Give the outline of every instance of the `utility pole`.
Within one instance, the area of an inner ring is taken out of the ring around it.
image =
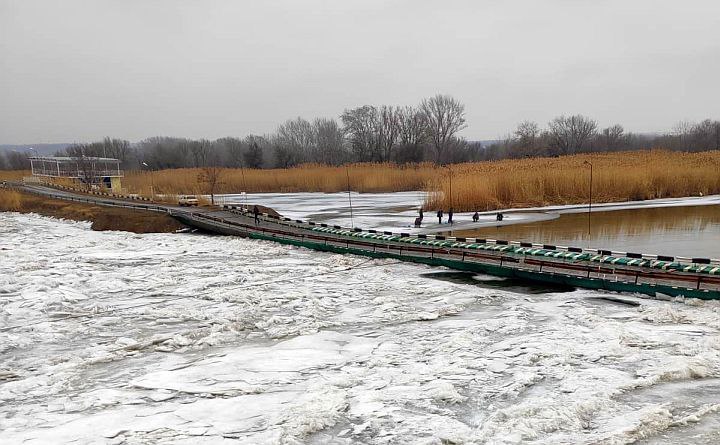
[[[349,167],[346,166],[347,184],[348,196],[350,208],[351,228],[354,228],[353,213],[351,195],[350,181],[349,172]]]
[[[247,199],[247,191],[248,193],[244,172],[244,161],[240,163],[241,174],[243,185],[244,190],[243,194],[245,195],[244,198],[244,202],[246,210],[248,208]]]
[[[153,202],[155,200],[154,191],[154,184],[153,171],[146,162],[143,161],[142,164],[143,166],[147,167],[150,172],[151,184],[151,188],[150,186],[151,192],[151,198]]]
[[[450,204],[450,208],[453,208],[453,202],[452,183],[452,167],[450,166],[448,166],[449,178],[449,184]]]
[[[590,238],[591,230],[591,222],[592,200],[592,194],[593,172],[593,167],[592,163],[587,160],[583,163],[589,165],[590,169],[589,194],[588,219],[588,239]]]

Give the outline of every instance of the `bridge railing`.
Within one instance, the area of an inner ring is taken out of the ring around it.
[[[331,225],[281,217],[280,220],[294,226],[306,228],[311,227],[325,227],[372,234],[381,234],[411,238],[434,240],[455,241],[465,243],[473,243],[503,245],[551,250],[574,253],[590,253],[598,255],[669,262],[677,262],[691,265],[716,265],[720,268],[720,259],[696,257],[672,256],[600,249],[596,248],[584,248],[568,246],[490,239],[483,239],[471,237],[458,237],[429,234],[413,234],[401,232],[381,231],[372,229],[366,230],[358,228],[343,228],[337,225]],[[229,205],[223,205],[224,210],[238,211],[242,214],[251,213],[245,206]],[[271,217],[266,213],[262,213],[263,217]]]

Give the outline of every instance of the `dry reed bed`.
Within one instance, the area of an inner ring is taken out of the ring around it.
[[[14,190],[10,190],[0,189],[0,210],[5,211],[11,211],[18,212],[24,210],[23,203],[22,194]]]
[[[720,151],[696,153],[686,153],[655,150],[651,151],[578,155],[555,158],[540,158],[454,165],[444,176],[434,178],[425,186],[431,193],[427,205],[429,209],[454,207],[455,211],[489,210],[503,208],[582,203],[589,202],[590,168],[586,161],[592,163],[593,169],[592,193],[594,202],[608,202],[716,194],[720,193]],[[452,199],[450,193],[450,175],[452,175]]]
[[[25,176],[31,176],[31,170],[0,170],[0,181],[17,181],[21,180]]]
[[[430,179],[438,174],[438,169],[431,164],[423,164],[404,167],[388,164],[357,164],[344,167],[338,167],[314,165],[304,165],[296,168],[259,170],[253,169],[223,169],[220,178],[221,183],[215,193],[262,192],[334,192],[347,190],[349,181],[352,190],[365,193],[398,191],[421,190]],[[151,184],[157,194],[207,193],[207,187],[198,181],[200,169],[176,169],[151,172],[125,172],[124,185],[132,193],[150,194]]]
[[[347,190],[349,173],[351,189],[360,192],[383,192],[425,190],[431,192],[425,207],[432,209],[453,207],[455,211],[489,210],[501,208],[583,203],[588,200],[590,170],[587,161],[593,164],[593,202],[606,202],[715,194],[720,194],[720,151],[689,153],[656,150],[647,151],[578,155],[553,158],[536,158],[460,164],[442,168],[431,164],[404,166],[388,164],[358,164],[342,167],[306,165],[290,169],[255,170],[251,169],[223,169],[217,193],[260,192],[336,192]],[[207,187],[198,181],[200,169],[178,169],[152,172],[128,171],[123,181],[129,192],[150,196],[150,187],[154,184],[155,194],[207,194]],[[20,178],[29,172],[0,172],[0,178],[11,179]],[[450,193],[450,177],[452,177],[452,200]]]

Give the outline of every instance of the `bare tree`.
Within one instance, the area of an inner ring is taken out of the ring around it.
[[[196,141],[190,141],[189,148],[192,155],[195,167],[208,166],[208,158],[210,155],[211,150],[211,146],[210,141],[203,139]]]
[[[621,125],[617,124],[610,127],[603,129],[601,133],[601,140],[603,145],[606,150],[611,151],[616,150],[620,148],[624,138],[624,129]]]
[[[102,144],[102,157],[108,157],[120,160],[122,164],[125,164],[128,160],[130,149],[130,144],[127,140],[117,139],[106,137],[101,144]]]
[[[251,135],[253,134],[246,136],[243,142],[247,147],[251,147],[255,146],[259,149],[259,153],[257,155],[253,155],[256,159],[259,158],[260,162],[256,168],[261,168],[266,165],[268,161],[272,158],[272,149],[271,138],[268,136]]]
[[[720,121],[714,121],[707,119],[692,127],[692,149],[697,150],[720,149]]]
[[[379,125],[378,112],[376,107],[368,105],[345,111],[341,116],[341,120],[344,126],[344,131],[348,135],[352,151],[355,156],[356,161],[363,162],[372,161],[378,142],[377,134]]]
[[[581,115],[575,115],[573,116],[561,116],[554,119],[549,123],[549,129],[548,133],[551,139],[550,143],[558,152],[558,154],[572,154],[581,151],[585,148],[596,133],[597,125],[596,121]]]
[[[211,196],[211,204],[214,205],[214,197],[217,192],[218,188],[221,184],[222,168],[215,166],[202,167],[198,177],[198,183],[203,184],[204,186],[205,192]]]
[[[229,162],[229,166],[234,167],[238,167],[242,166],[244,153],[248,150],[248,145],[244,143],[244,141],[234,137],[227,137],[216,140],[216,142],[223,150],[226,154],[226,157]]]
[[[249,148],[243,155],[244,165],[249,168],[257,169],[262,167],[263,161],[263,155],[262,151],[260,147],[256,141],[252,141]]]
[[[679,122],[673,127],[672,132],[679,146],[677,148],[682,150],[686,150],[690,148],[691,144],[693,128],[695,127],[695,124],[689,121],[684,120]]]
[[[423,112],[417,108],[410,106],[406,106],[398,111],[399,117],[399,138],[401,144],[419,145],[425,143],[428,139],[428,130],[425,118]]]
[[[5,161],[6,167],[10,170],[26,170],[31,168],[31,164],[28,158],[28,154],[16,150],[12,150],[5,153]]]
[[[312,150],[314,144],[313,129],[312,124],[308,121],[299,117],[294,120],[289,120],[279,126],[274,140],[277,161],[280,166],[287,167],[299,164],[307,160]]]
[[[450,96],[439,94],[431,98],[423,100],[421,106],[426,122],[431,140],[436,153],[436,160],[438,163],[443,162],[444,155],[452,140],[458,132],[465,128],[465,116],[464,105]]]
[[[85,144],[75,144],[66,148],[66,153],[72,158],[76,165],[78,175],[80,180],[88,192],[99,180],[95,166],[94,160],[87,154],[88,148],[93,149]]]
[[[183,167],[187,167],[191,166],[190,159],[191,161],[191,148],[192,142],[186,139],[183,139],[176,144],[176,151],[175,162]]]
[[[344,131],[334,119],[318,118],[313,122],[314,140],[314,153],[313,160],[320,163],[332,165],[339,165],[346,160]]]
[[[424,145],[428,142],[429,136],[426,121],[423,112],[419,109],[411,106],[407,106],[398,110],[399,146],[398,153],[395,159],[401,162],[419,162],[423,160]]]
[[[377,153],[375,157],[378,161],[386,162],[392,159],[393,152],[400,133],[400,109],[392,106],[382,106],[379,110],[378,116]]]
[[[541,134],[541,130],[536,122],[526,120],[519,123],[514,133],[516,139],[519,146],[527,150],[534,150],[537,148],[538,140]]]

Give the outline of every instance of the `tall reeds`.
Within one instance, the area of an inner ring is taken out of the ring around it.
[[[593,167],[593,202],[605,202],[716,194],[720,194],[720,151],[689,153],[655,150],[649,151],[589,154],[550,158],[534,158],[460,164],[442,167],[431,164],[400,166],[389,164],[358,164],[340,167],[309,165],[288,169],[257,170],[253,169],[223,169],[217,193],[262,192],[335,192],[347,190],[349,173],[351,190],[361,192],[384,192],[422,190],[430,192],[426,206],[430,209],[453,207],[455,211],[490,210],[501,208],[583,203],[589,199],[590,171],[588,161]],[[151,184],[156,194],[206,193],[203,183],[198,182],[199,169],[179,169],[150,172],[127,172],[124,184],[130,192],[149,196]]]
[[[10,190],[0,189],[0,211],[19,211],[23,210],[23,201],[22,196],[18,191]]]
[[[25,176],[31,176],[31,170],[0,170],[0,181],[17,181],[21,180]]]
[[[592,164],[592,192],[593,202],[608,202],[716,194],[720,193],[720,151],[693,153],[672,152],[656,150],[650,151],[598,154],[586,154],[554,158],[540,158],[464,164],[448,167],[444,175],[433,178],[425,188],[431,192],[427,204],[428,208],[448,208],[452,206],[457,211],[488,210],[502,208],[581,203],[588,202],[590,191],[590,164]]]
[[[289,169],[222,169],[216,193],[263,192],[335,192],[347,190],[349,181],[351,190],[361,192],[378,192],[422,190],[427,182],[437,174],[437,169],[431,164],[422,164],[410,166],[398,166],[390,164],[356,164],[340,167],[313,165],[305,165]],[[127,172],[123,182],[131,193],[149,194],[151,185],[156,194],[206,193],[205,185],[197,180],[201,169],[176,169],[151,172]]]

